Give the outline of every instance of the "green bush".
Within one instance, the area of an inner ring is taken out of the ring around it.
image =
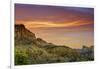
[[[26,50],[20,47],[18,49],[16,46],[15,51],[15,65],[18,65],[29,64],[28,59],[28,55],[26,54]]]

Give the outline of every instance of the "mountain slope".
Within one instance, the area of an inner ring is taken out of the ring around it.
[[[24,44],[25,45],[29,44],[28,45],[30,44],[41,45],[43,46],[49,44],[47,42],[40,38],[36,38],[35,34],[28,30],[28,28],[27,30],[23,24],[16,24],[15,27],[15,45]]]
[[[78,51],[69,47],[65,46],[57,45],[55,45],[51,43],[49,43],[44,40],[40,38],[36,38],[35,34],[30,31],[26,28],[25,27],[23,24],[16,24],[15,27],[15,37],[14,35],[15,41],[15,65],[23,65],[34,64],[38,64],[51,63],[64,62],[68,62],[83,61],[90,60],[92,59],[90,58],[94,56],[88,55],[89,56],[90,56],[89,58],[86,56],[83,56],[87,54],[87,52],[84,53],[83,52],[85,51],[80,52],[81,50]],[[81,57],[81,53],[82,53],[84,54]]]

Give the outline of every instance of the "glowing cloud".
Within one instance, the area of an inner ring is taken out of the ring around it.
[[[72,27],[86,25],[91,24],[91,22],[85,22],[87,21],[83,22],[80,20],[76,20],[78,21],[75,21],[67,23],[68,22],[64,23],[59,23],[49,22],[51,21],[46,22],[40,21],[42,22],[38,21],[16,21],[17,24],[21,24],[19,23],[26,25],[26,27],[31,28],[39,28],[44,27],[42,28],[47,27]]]

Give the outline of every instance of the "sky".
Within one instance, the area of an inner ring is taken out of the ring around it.
[[[15,24],[24,24],[26,28],[30,30],[31,32],[35,33],[35,34],[37,38],[41,38],[46,41],[50,43],[56,44],[59,45],[64,45],[68,46],[72,48],[80,48],[84,45],[89,46],[94,45],[94,10],[93,8],[79,7],[60,6],[41,5],[27,4],[15,4]]]

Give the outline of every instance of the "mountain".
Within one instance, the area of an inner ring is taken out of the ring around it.
[[[42,39],[40,38],[36,38],[35,34],[30,31],[22,24],[15,24],[15,45],[19,45],[20,44],[25,45],[34,44],[40,46],[44,46],[50,44],[48,43]]]
[[[36,37],[35,34],[26,29],[24,25],[22,24],[17,24],[19,25],[15,25],[15,44],[32,44],[35,39],[36,41]]]
[[[15,42],[15,52],[14,50],[15,54],[15,65],[21,65],[36,64],[52,63],[63,62],[70,62],[81,61],[85,61],[92,60],[94,59],[93,52],[93,47],[89,48],[85,47],[85,46],[81,49],[79,50],[73,49],[69,47],[62,45],[54,45],[53,43],[49,43],[44,40],[41,38],[37,38],[34,33],[33,33],[26,28],[23,24],[15,24],[14,38]]]

